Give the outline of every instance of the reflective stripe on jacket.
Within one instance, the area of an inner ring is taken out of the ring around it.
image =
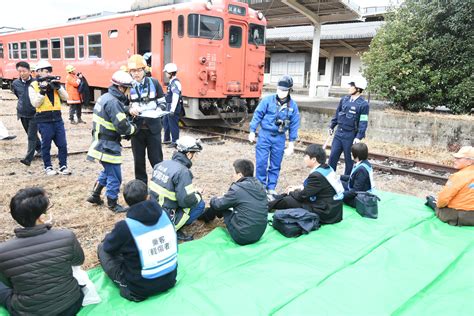
[[[115,86],[111,86],[106,94],[100,97],[94,107],[92,136],[93,134],[93,140],[87,155],[89,160],[98,159],[96,160],[114,164],[122,164],[121,147],[120,141],[122,135],[132,135],[135,131],[135,127],[128,121],[124,111],[124,104],[127,100],[126,96]]]

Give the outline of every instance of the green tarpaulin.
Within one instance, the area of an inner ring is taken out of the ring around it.
[[[453,227],[441,222],[434,216],[433,211],[423,205],[423,201],[417,198],[388,193],[380,193],[379,218],[375,220],[362,218],[350,207],[345,208],[343,221],[335,225],[324,226],[311,234],[291,239],[285,238],[269,226],[260,242],[247,246],[239,246],[234,243],[224,229],[218,228],[202,239],[180,245],[177,285],[169,291],[140,303],[129,302],[120,297],[118,290],[99,268],[89,272],[103,300],[101,304],[84,307],[79,315],[438,315],[474,315],[474,227]]]

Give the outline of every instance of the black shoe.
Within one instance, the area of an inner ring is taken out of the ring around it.
[[[166,140],[162,142],[162,144],[167,145],[167,144],[171,144],[171,141],[170,140]]]
[[[73,125],[77,125],[78,123],[73,120],[70,120],[70,123]]]
[[[119,204],[117,203],[117,199],[112,199],[108,197],[107,198],[107,205],[109,209],[116,213],[121,213],[126,212],[127,209],[123,207]]]
[[[77,123],[79,123],[86,124],[85,120],[84,122],[81,118],[79,118]]]
[[[91,194],[87,199],[88,202],[94,204],[99,205],[101,205],[105,202],[101,199],[101,193],[104,187],[98,182],[96,182],[94,186]]]
[[[213,221],[216,217],[215,211],[214,213],[213,210],[209,208],[206,208],[204,212],[201,216],[198,217],[198,220],[201,220],[205,222],[206,223]]]
[[[29,161],[25,159],[21,159],[20,162],[25,165],[28,166],[32,165],[31,164],[31,161]]]
[[[166,147],[171,148],[176,148],[177,144],[176,146],[176,143],[171,143]]]
[[[192,235],[190,236],[187,235],[180,231],[178,231],[177,234],[177,239],[181,241],[192,241],[194,239]]]

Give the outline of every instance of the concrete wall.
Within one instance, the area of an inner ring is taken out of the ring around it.
[[[430,146],[443,148],[447,148],[458,145],[464,146],[469,145],[474,145],[474,121],[469,119],[457,118],[453,116],[448,116],[425,114],[421,113],[417,115],[412,113],[394,112],[388,112],[381,110],[371,110],[369,117],[369,126],[366,134],[369,139],[382,142],[386,142],[417,146]],[[300,106],[301,118],[301,129],[306,130],[317,130],[325,133],[336,109],[323,109],[311,107]]]

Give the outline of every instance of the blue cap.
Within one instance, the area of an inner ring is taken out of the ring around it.
[[[293,79],[288,75],[283,75],[279,80],[277,86],[277,88],[284,91],[288,91],[293,85]]]

